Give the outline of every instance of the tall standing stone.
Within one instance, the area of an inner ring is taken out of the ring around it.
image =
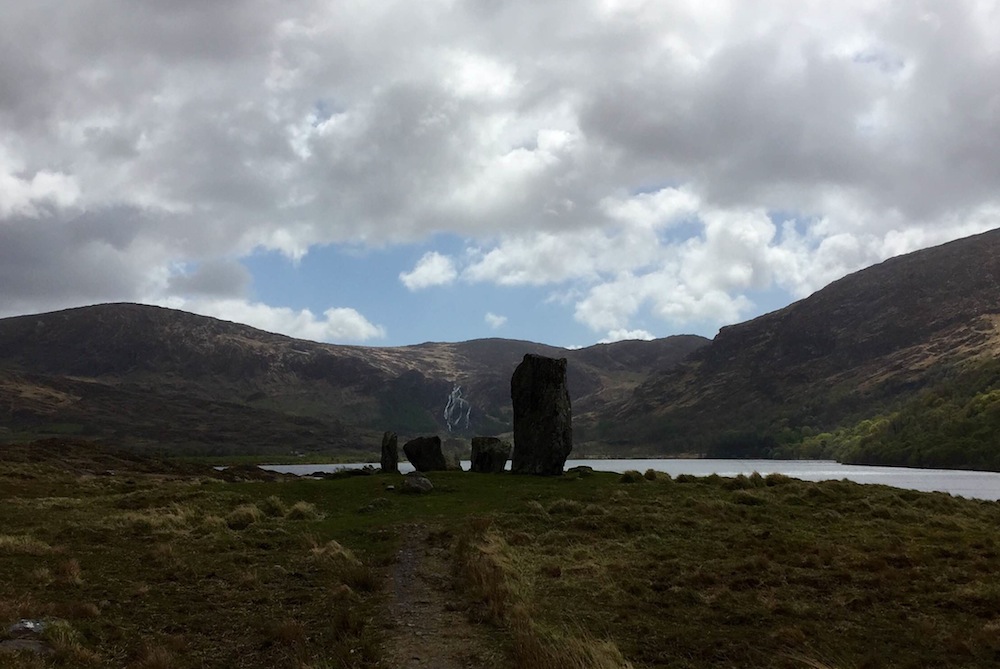
[[[442,451],[440,437],[436,436],[429,437],[418,437],[405,443],[403,447],[404,454],[417,471],[421,472],[438,471],[447,471],[448,466]]]
[[[510,457],[511,447],[509,443],[495,437],[477,437],[472,437],[471,446],[471,471],[485,473],[502,473]]]
[[[398,440],[396,432],[386,431],[383,435],[381,446],[381,471],[384,473],[398,473]]]
[[[511,380],[511,395],[513,407],[513,421],[514,443],[511,472],[518,473],[549,475],[562,475],[566,459],[572,449],[571,405],[566,380],[567,360],[550,358],[533,354],[526,354],[515,370]]]

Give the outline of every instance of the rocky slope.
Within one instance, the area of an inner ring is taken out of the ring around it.
[[[515,366],[527,352],[569,358],[569,380],[577,419],[583,434],[609,402],[623,400],[653,369],[670,367],[708,341],[696,336],[680,336],[649,342],[624,342],[571,351],[529,342],[493,339],[392,348],[336,346],[294,339],[241,325],[168,309],[131,304],[110,304],[0,320],[0,440],[57,434],[97,436],[127,444],[147,444],[179,451],[230,453],[369,450],[383,429],[393,429],[405,435],[434,432],[459,436],[503,433],[510,429],[509,379]]]
[[[742,324],[723,328],[711,344],[698,351],[682,365],[652,375],[638,387],[633,397],[614,408],[615,420],[603,436],[611,441],[671,452],[759,453],[770,446],[849,424],[890,410],[942,379],[993,358],[1000,352],[1000,231],[994,231],[895,258],[850,275],[785,308]]]

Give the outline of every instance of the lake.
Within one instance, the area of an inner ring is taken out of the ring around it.
[[[755,471],[763,475],[777,473],[808,481],[837,480],[845,479],[860,483],[882,484],[907,489],[944,492],[957,496],[986,500],[1000,500],[1000,473],[959,470],[948,470],[839,464],[833,461],[725,459],[602,459],[598,460],[567,460],[566,468],[585,464],[599,471],[623,472],[627,470],[644,471],[649,468],[673,475],[686,474],[706,476],[714,473],[728,478],[743,474],[748,475]],[[378,468],[378,463],[351,463],[331,465],[261,465],[267,470],[300,475],[373,465]],[[413,471],[413,467],[407,462],[400,462],[401,473]],[[463,461],[463,467],[468,470],[470,461]]]

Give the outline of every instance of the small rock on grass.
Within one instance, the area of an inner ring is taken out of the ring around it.
[[[402,488],[402,492],[418,494],[425,493],[429,493],[433,488],[432,482],[424,476],[416,473],[405,476]]]

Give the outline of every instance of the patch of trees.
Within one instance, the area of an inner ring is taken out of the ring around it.
[[[891,412],[861,421],[852,426],[807,437],[797,444],[776,449],[775,455],[781,457],[829,457],[848,463],[987,470],[1000,471],[1000,361],[987,361],[957,371]]]

